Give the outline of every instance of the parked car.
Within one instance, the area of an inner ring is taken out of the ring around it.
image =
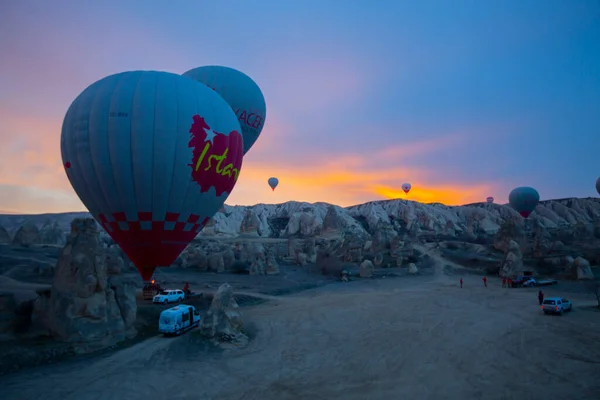
[[[523,286],[524,282],[526,282],[533,278],[532,276],[516,276],[518,277],[513,277],[511,280],[511,286],[514,287],[519,287]]]
[[[524,287],[533,287],[537,285],[537,282],[535,278],[531,277],[525,277],[527,278],[523,280],[521,284]]]
[[[166,304],[170,303],[181,302],[185,298],[185,294],[182,290],[176,289],[178,290],[163,290],[157,295],[153,297],[153,303],[159,303]]]
[[[537,280],[536,286],[547,286],[555,284],[558,284],[558,281],[554,279],[545,279],[541,280]]]
[[[171,335],[178,335],[192,328],[199,326],[200,320],[200,316],[198,310],[193,306],[182,304],[168,309],[161,312],[159,319],[159,325],[158,330],[166,336]]]
[[[562,315],[563,312],[572,311],[572,303],[568,299],[557,297],[545,298],[541,306],[542,311],[546,314],[552,313]]]

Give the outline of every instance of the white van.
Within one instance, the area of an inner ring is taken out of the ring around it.
[[[161,312],[159,319],[159,332],[164,334],[165,336],[172,335],[178,335],[183,332],[198,326],[200,322],[200,316],[198,310],[196,310],[194,306],[186,305],[182,304],[168,309]]]

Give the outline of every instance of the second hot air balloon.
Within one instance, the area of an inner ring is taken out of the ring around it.
[[[116,74],[102,79],[89,86],[71,104],[64,119],[61,137],[61,151],[66,173],[75,191],[90,212],[137,267],[144,281],[149,281],[155,268],[169,266],[223,204],[236,183],[242,166],[243,143],[238,120],[226,101],[207,87],[181,75],[152,71],[136,71]]]
[[[215,65],[195,68],[184,73],[183,75],[191,78],[209,87],[217,92],[232,108],[239,120],[241,126],[244,143],[244,154],[248,152],[261,134],[266,116],[266,105],[264,97],[258,85],[247,75],[235,69],[223,66],[213,66]]]
[[[492,203],[494,202],[494,198],[490,196],[491,197],[487,197],[486,200],[487,203]]]
[[[530,187],[519,187],[512,190],[509,195],[509,202],[510,206],[518,212],[523,217],[527,219],[534,210],[538,204],[540,199],[539,193],[534,189]]]
[[[278,182],[279,184],[278,178],[274,177],[272,177],[268,179],[268,185],[272,188],[273,192],[278,185]]]
[[[404,194],[408,194],[410,192],[411,188],[412,187],[410,183],[406,183],[402,184],[402,190],[406,193]]]

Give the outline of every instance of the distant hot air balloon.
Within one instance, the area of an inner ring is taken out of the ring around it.
[[[509,203],[522,217],[527,218],[533,211],[539,202],[540,198],[539,193],[534,189],[530,187],[519,187],[512,190],[509,195]]]
[[[182,74],[206,85],[219,93],[232,108],[239,120],[241,126],[244,143],[244,154],[246,154],[258,138],[263,128],[266,115],[266,106],[264,97],[258,85],[249,77],[245,74],[235,69],[223,66],[203,66],[188,71]]]
[[[410,183],[406,183],[402,184],[402,190],[406,193],[404,194],[408,194],[411,189],[411,187],[412,187]]]
[[[165,72],[147,71],[135,71],[111,75],[90,85],[71,104],[64,119],[61,138],[61,151],[66,173],[75,191],[90,212],[137,267],[144,281],[149,281],[155,268],[169,266],[223,204],[236,183],[242,165],[243,153],[243,141],[238,120],[228,104],[215,92],[189,78]]]
[[[494,202],[494,198],[490,196],[491,197],[487,197],[486,200],[487,203],[492,203]]]
[[[596,189],[599,194],[600,194],[600,178],[598,178],[596,182]]]
[[[272,177],[268,179],[268,182],[269,186],[272,188],[273,192],[278,185],[278,182],[279,184],[278,178],[274,177]]]

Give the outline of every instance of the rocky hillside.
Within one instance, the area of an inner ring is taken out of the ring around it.
[[[351,230],[356,232],[369,233],[390,227],[397,231],[405,231],[421,237],[436,236],[452,237],[495,235],[505,221],[513,220],[519,225],[523,224],[522,218],[508,206],[495,204],[480,203],[461,206],[447,206],[439,203],[425,204],[404,200],[388,200],[371,202],[345,208],[325,203],[314,203],[290,202],[274,205],[260,204],[253,206],[224,206],[224,212],[218,212],[199,236],[217,236],[234,237],[242,235],[276,238],[320,236],[330,231]],[[88,213],[62,213],[35,215],[0,215],[0,244],[12,241],[16,244],[63,244],[73,219],[90,217]],[[529,227],[540,227],[551,231],[585,225],[590,228],[600,221],[600,198],[569,198],[541,202],[527,223]]]
[[[460,276],[467,274],[513,277],[528,271],[539,277],[554,277],[563,280],[583,280],[578,286],[595,289],[600,281],[600,199],[571,198],[541,202],[529,219],[525,220],[509,207],[496,204],[474,204],[452,207],[439,204],[424,204],[403,200],[377,201],[345,208],[324,203],[313,204],[294,202],[275,205],[225,206],[170,267],[156,269],[155,278],[162,284],[200,279],[239,279],[233,275],[250,274],[261,288],[278,279],[301,287],[301,282],[313,282],[441,274]],[[76,351],[107,345],[134,334],[136,315],[135,289],[143,284],[133,264],[86,212],[37,215],[0,215],[0,336],[40,332],[66,343],[85,343]]]

